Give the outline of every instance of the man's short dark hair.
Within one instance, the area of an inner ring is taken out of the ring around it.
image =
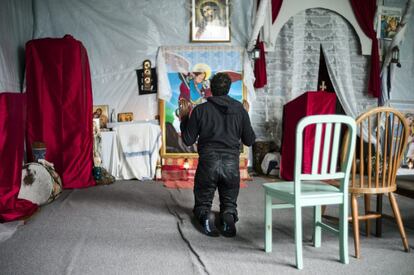
[[[218,96],[227,95],[230,89],[231,84],[231,80],[229,76],[225,73],[219,73],[215,74],[210,83],[211,89],[213,96]]]

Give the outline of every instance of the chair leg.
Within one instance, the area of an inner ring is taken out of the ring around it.
[[[301,207],[295,204],[295,236],[296,256],[296,266],[298,269],[302,269],[303,267],[302,245],[302,218]]]
[[[340,206],[340,210],[339,231],[340,261],[345,264],[349,263],[348,242],[348,198],[344,199],[344,203]]]
[[[391,204],[394,215],[395,218],[399,229],[403,244],[404,248],[406,252],[409,252],[409,247],[408,242],[404,228],[398,205],[394,195],[391,191],[389,194],[390,205]]]
[[[313,239],[314,247],[320,247],[321,245],[321,229],[320,225],[317,224],[321,222],[321,207],[322,206],[318,205],[314,207],[314,234]]]
[[[365,213],[366,215],[369,214],[370,210],[371,210],[370,205],[371,204],[370,202],[371,196],[369,194],[365,194],[364,197]],[[366,219],[365,223],[366,237],[369,237],[370,235],[370,228],[371,230],[370,221],[371,223],[370,219]]]
[[[360,258],[360,254],[359,235],[359,230],[358,211],[358,207],[357,198],[355,194],[352,194],[351,197],[351,206],[352,216],[353,228],[354,240],[355,252],[355,256],[356,258]]]
[[[382,216],[381,217],[376,219],[376,237],[381,237],[382,235]],[[378,194],[377,197],[376,212],[382,215],[382,206],[383,198],[383,194]]]
[[[265,193],[265,241],[264,239],[265,245],[265,252],[269,254],[272,250],[272,200],[271,196],[270,196]]]

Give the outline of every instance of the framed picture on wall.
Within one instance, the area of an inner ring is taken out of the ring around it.
[[[164,51],[164,56],[166,63],[168,79],[171,89],[172,94],[169,101],[160,100],[160,120],[163,138],[161,153],[163,157],[185,157],[183,156],[197,157],[197,145],[187,146],[183,143],[181,136],[180,123],[178,112],[180,101],[185,100],[189,102],[193,108],[197,105],[206,101],[208,97],[212,95],[210,88],[210,80],[216,73],[221,72],[227,73],[232,80],[229,95],[242,103],[246,96],[244,87],[242,82],[243,52],[241,48],[224,46],[220,47],[192,47],[184,46],[182,47],[172,47]],[[241,151],[247,151],[241,146]]]
[[[407,143],[406,148],[402,162],[401,167],[396,174],[414,174],[414,101],[401,101],[391,100],[389,102],[390,106],[396,109],[401,112],[404,116],[409,127],[409,135]]]
[[[118,122],[129,122],[134,120],[133,115],[133,113],[131,112],[127,112],[123,113],[118,113]]]
[[[230,28],[229,5],[229,0],[192,0],[191,26],[190,30],[191,42],[230,42]]]
[[[401,21],[402,14],[402,10],[400,8],[381,6],[379,8],[378,16],[377,36],[379,36],[378,38],[384,39],[387,40],[391,40],[395,35],[398,27]]]
[[[107,124],[109,121],[109,109],[108,105],[93,105],[93,116],[94,120],[95,118],[99,119],[100,123],[100,128],[107,128]]]

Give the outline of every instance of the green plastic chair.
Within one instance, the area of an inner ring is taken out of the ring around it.
[[[352,159],[354,152],[356,136],[356,123],[352,117],[341,115],[316,115],[306,117],[300,120],[296,128],[296,135],[294,177],[293,181],[272,182],[263,184],[265,195],[265,252],[270,253],[272,249],[272,209],[294,208],[295,222],[296,268],[303,269],[302,242],[302,207],[314,206],[314,231],[313,242],[315,247],[321,247],[321,228],[339,234],[340,261],[345,264],[349,263],[348,250],[348,185]],[[312,168],[310,174],[302,174],[303,137],[304,131],[308,126],[310,131],[315,130],[315,140],[313,149]],[[340,204],[340,214],[339,230],[323,223],[321,219],[321,205],[331,205]],[[341,130],[344,125],[349,129],[345,133],[348,137],[347,147],[340,150]],[[341,182],[339,188],[328,184],[329,179]],[[283,202],[275,204],[271,203],[273,198]],[[346,155],[339,160],[339,151]],[[337,164],[341,161],[339,168]]]

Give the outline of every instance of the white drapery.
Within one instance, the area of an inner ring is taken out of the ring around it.
[[[191,14],[188,0],[166,0],[148,1],[126,0],[101,0],[97,1],[83,0],[60,1],[52,0],[5,0],[8,1],[33,2],[33,13],[35,18],[34,31],[34,38],[49,37],[62,37],[66,34],[71,34],[77,39],[81,41],[87,49],[90,63],[94,102],[95,105],[106,104],[117,113],[124,112],[134,112],[134,118],[139,120],[152,119],[158,114],[158,99],[156,94],[139,95],[136,70],[141,68],[144,60],[149,59],[155,68],[157,50],[160,45],[189,45],[189,39]],[[240,0],[231,2],[231,44],[237,46],[246,46],[251,27],[251,0]],[[26,17],[20,16],[19,21],[23,21]]]
[[[156,163],[159,157],[159,151],[162,143],[160,126],[158,125],[156,121],[144,121],[140,122],[136,121],[132,123],[121,123],[117,126],[113,128],[116,136],[114,141],[112,152],[108,152],[111,158],[108,162],[114,176],[118,179],[133,179],[144,180],[153,179],[155,175]]]
[[[271,20],[271,5],[270,0],[261,0],[257,8],[257,11],[255,16],[254,19],[253,29],[248,42],[247,51],[252,51],[255,47],[258,36],[262,27],[271,25],[271,22],[268,21]],[[270,41],[270,37],[268,32],[264,31],[262,39],[265,43],[268,41]],[[267,26],[265,29],[269,29]],[[270,12],[270,17],[269,15]]]
[[[328,72],[338,99],[342,106],[346,114],[354,118],[364,111],[358,104],[358,101],[352,80],[352,72],[350,54],[349,44],[347,41],[348,36],[340,33],[338,35],[343,39],[343,43],[337,43],[333,44],[328,42],[323,42],[322,45],[323,53],[325,57]],[[363,133],[365,134],[372,131],[367,131],[368,125],[363,123],[364,130]],[[375,141],[376,139],[373,134],[370,140]],[[364,140],[368,141],[368,136],[363,136]],[[360,136],[359,129],[356,130]]]

